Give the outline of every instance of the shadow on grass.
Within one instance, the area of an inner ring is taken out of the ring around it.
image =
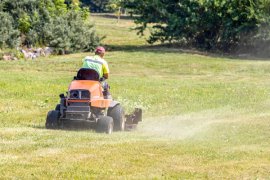
[[[266,55],[247,53],[248,52],[242,53],[226,53],[219,51],[207,51],[200,49],[186,47],[182,47],[178,45],[172,44],[162,44],[158,45],[109,45],[106,46],[108,50],[113,51],[137,52],[145,52],[170,53],[191,54],[207,56],[217,58],[235,59],[246,60],[261,60],[266,61],[270,60],[270,55]]]
[[[95,127],[91,124],[87,122],[72,122],[74,123],[70,123],[66,124],[63,126],[59,128],[53,129],[48,129],[50,130],[55,130],[72,131],[90,131],[88,130],[95,132]],[[32,125],[28,126],[33,128],[36,129],[46,130],[47,128],[46,129],[45,125]]]
[[[116,15],[115,14],[107,13],[91,13],[91,16],[104,17],[102,18],[116,19],[117,20],[118,19]],[[120,20],[134,20],[134,18],[129,15],[121,15]]]

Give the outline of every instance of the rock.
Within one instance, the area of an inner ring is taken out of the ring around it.
[[[12,56],[10,55],[3,55],[3,60],[12,60]]]
[[[28,59],[29,57],[28,53],[23,49],[21,51],[23,54],[25,59]]]
[[[45,56],[44,50],[41,48],[36,48],[38,49],[34,50],[34,55],[35,53],[36,57]]]
[[[21,51],[23,54],[25,59],[33,59],[37,58],[37,55],[36,54],[32,52],[28,52],[22,49]]]
[[[3,54],[3,60],[9,61],[12,60],[18,60],[18,58],[17,58],[12,55],[5,54],[4,56]]]
[[[45,57],[46,56],[48,56],[52,54],[53,53],[53,49],[49,47],[45,47],[44,50]]]
[[[36,59],[37,57],[44,56],[48,56],[52,54],[53,53],[53,49],[49,47],[45,47],[44,49],[42,48],[33,49],[31,48],[24,50],[26,49],[21,49],[21,51],[23,54],[25,59]]]
[[[36,59],[37,57],[35,53],[31,52],[29,52],[28,55],[30,59]]]

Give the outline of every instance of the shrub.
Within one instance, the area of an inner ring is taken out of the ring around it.
[[[1,41],[0,47],[5,46],[12,48],[19,45],[24,46],[51,46],[59,53],[64,54],[79,51],[86,51],[94,48],[99,42],[99,38],[95,33],[93,25],[88,24],[86,21],[89,17],[89,10],[80,8],[77,0],[70,1],[69,4],[65,4],[65,0],[19,0],[21,1],[13,0],[2,0],[0,7],[1,17],[1,23],[5,22],[5,28],[0,29]],[[21,44],[18,43],[18,36],[20,34]]]
[[[13,24],[13,20],[11,16],[8,13],[0,12],[0,20],[1,24],[0,33],[0,48],[6,48],[8,47],[13,48],[19,45],[20,41],[19,36],[19,31],[14,28]]]
[[[87,23],[83,21],[81,14],[74,11],[70,11],[70,12],[62,16],[58,17],[53,20],[51,24],[47,24],[45,37],[46,41],[49,46],[54,48],[59,54],[64,54],[72,52],[83,51],[87,51],[91,50],[98,45],[100,38],[95,35],[95,31],[93,29],[93,25]]]

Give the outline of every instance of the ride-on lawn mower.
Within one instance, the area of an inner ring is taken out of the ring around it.
[[[142,121],[142,110],[137,108],[135,109],[134,113],[125,116],[124,110],[120,103],[110,98],[106,98],[99,75],[96,71],[90,69],[86,69],[82,68],[78,72],[74,79],[70,84],[66,97],[64,94],[60,94],[60,104],[58,104],[54,110],[48,112],[45,126],[48,129],[56,129],[63,128],[70,123],[87,123],[91,127],[95,128],[97,132],[105,132],[109,134],[115,131],[119,131],[130,130],[136,127],[139,121]]]

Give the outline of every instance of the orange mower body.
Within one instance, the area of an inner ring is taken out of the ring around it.
[[[110,104],[112,101],[112,99],[104,99],[103,93],[103,89],[99,82],[98,81],[86,80],[78,80],[76,81],[72,81],[69,87],[69,92],[71,92],[79,90],[85,90],[90,92],[90,96],[91,96],[89,100],[89,105],[90,103],[92,107],[101,108],[109,108]],[[86,99],[80,99],[74,98],[76,99],[69,99],[67,102],[67,103],[72,102],[85,102]]]

